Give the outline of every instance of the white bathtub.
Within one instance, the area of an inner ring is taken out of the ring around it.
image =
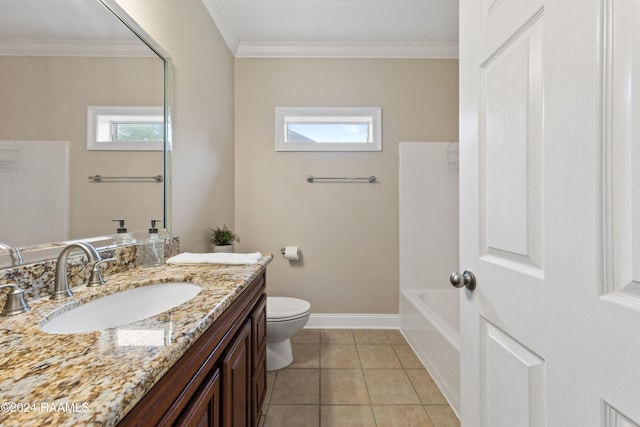
[[[454,411],[459,415],[460,393],[460,360],[459,327],[459,290],[453,289],[415,290],[401,290],[400,307],[401,330],[404,335],[440,389]]]

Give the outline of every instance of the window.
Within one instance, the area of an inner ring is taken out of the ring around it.
[[[276,107],[276,151],[382,151],[381,130],[381,107],[346,107],[336,108],[328,107],[304,108]]]
[[[139,107],[89,106],[87,117],[87,150],[135,150],[142,151],[155,150],[159,151],[164,149],[164,114],[163,107]]]

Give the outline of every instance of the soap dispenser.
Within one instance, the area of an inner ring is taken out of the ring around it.
[[[148,238],[144,241],[142,263],[143,266],[158,266],[164,264],[164,241],[159,237],[156,222],[161,222],[161,220],[151,219],[151,228],[148,229],[149,234]]]
[[[116,220],[111,220],[114,222],[118,222],[119,224],[117,229],[117,233],[113,237],[117,245],[122,245],[135,243],[135,239],[132,235],[128,233],[125,227],[125,219],[118,219]]]

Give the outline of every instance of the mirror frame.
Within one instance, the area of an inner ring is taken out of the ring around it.
[[[108,10],[144,43],[163,61],[164,67],[164,156],[163,172],[164,170],[163,191],[164,200],[163,207],[164,222],[160,234],[161,238],[171,236],[171,164],[172,142],[172,128],[171,124],[173,92],[173,65],[167,52],[154,41],[149,34],[144,31],[114,0],[96,0]],[[0,269],[15,268],[56,258],[64,247],[71,243],[80,241],[90,243],[98,250],[112,249],[120,245],[113,239],[113,235],[105,235],[50,243],[36,244],[18,247],[23,259],[22,264],[16,265],[12,264],[11,252],[7,251],[0,256]],[[142,241],[147,235],[144,230],[132,233],[138,242]]]

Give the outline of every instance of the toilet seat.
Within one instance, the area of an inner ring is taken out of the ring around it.
[[[311,307],[309,302],[300,299],[288,297],[267,297],[267,322],[280,322],[298,319],[308,315]]]

